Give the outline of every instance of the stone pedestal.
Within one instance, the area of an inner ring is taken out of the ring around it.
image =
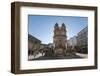
[[[65,50],[61,48],[57,48],[59,49],[55,49],[55,55],[58,56],[65,56],[66,54],[66,50]]]

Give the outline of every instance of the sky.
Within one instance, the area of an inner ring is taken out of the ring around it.
[[[74,36],[78,34],[77,33],[81,31],[81,30],[87,26],[88,26],[88,17],[81,17],[77,16],[79,17],[75,16],[50,16],[46,15],[48,16],[44,15],[28,15],[28,33],[32,35],[38,39],[42,41],[42,43],[46,44],[51,43],[53,43],[54,27],[54,26],[57,22],[59,26],[61,26],[63,22],[66,26],[67,33],[65,34],[67,35],[67,39],[69,39]]]

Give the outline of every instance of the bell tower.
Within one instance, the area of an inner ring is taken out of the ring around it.
[[[54,49],[55,56],[65,56],[66,55],[67,45],[67,40],[66,31],[66,27],[64,23],[63,23],[61,27],[58,26],[58,23],[56,23],[54,27],[54,35],[53,39]]]

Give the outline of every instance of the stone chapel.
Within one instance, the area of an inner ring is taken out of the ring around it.
[[[53,40],[54,48],[54,52],[55,56],[66,56],[67,44],[67,38],[66,34],[67,30],[66,32],[66,27],[64,23],[63,23],[61,27],[57,24],[59,23],[56,23],[54,27],[54,33]]]

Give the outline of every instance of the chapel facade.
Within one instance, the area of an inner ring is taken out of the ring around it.
[[[67,30],[66,32],[66,27],[64,23],[63,23],[61,27],[57,24],[59,23],[56,23],[54,27],[54,34],[53,38],[54,50],[54,54],[57,56],[65,56],[66,55],[67,45],[67,38],[66,34]]]

